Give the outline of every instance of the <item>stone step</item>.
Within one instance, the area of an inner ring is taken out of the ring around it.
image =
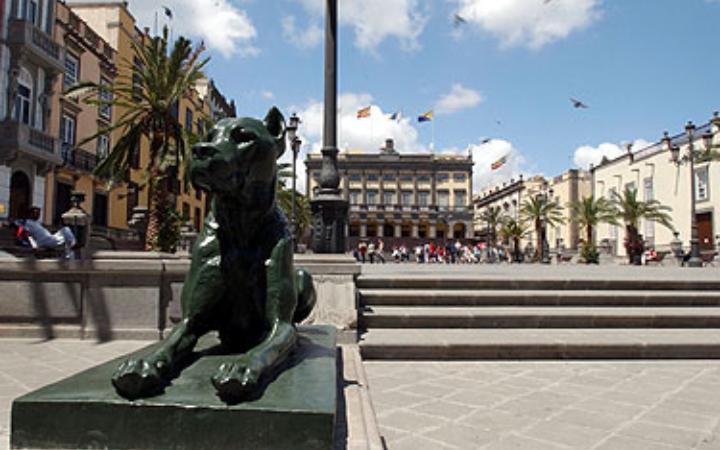
[[[360,276],[357,281],[357,287],[361,289],[466,290],[548,290],[552,291],[573,290],[609,290],[614,291],[643,290],[704,291],[720,291],[720,277],[707,277],[707,272],[702,272],[703,278],[693,278],[678,269],[677,273],[668,273],[668,276],[647,278],[633,276],[608,278],[593,276],[568,278],[560,277],[556,274],[549,274],[545,277],[529,276],[521,272],[518,276],[491,276],[480,274],[473,276],[447,274],[441,277],[436,274],[408,275],[398,276],[373,274]],[[628,271],[631,276],[636,272]]]
[[[403,305],[426,306],[593,306],[720,306],[720,291],[693,291],[631,290],[547,290],[543,291],[525,290],[497,290],[493,289],[475,290],[458,289],[454,290],[428,289],[372,289],[364,288],[360,290],[361,304],[367,306],[399,306]]]
[[[371,329],[361,337],[360,348],[363,359],[423,360],[578,359],[720,359],[720,329],[598,329],[544,329],[540,330],[518,329]]]
[[[365,328],[720,328],[720,307],[667,307],[663,308],[643,307],[396,307],[373,306],[364,308],[361,317],[361,326]]]

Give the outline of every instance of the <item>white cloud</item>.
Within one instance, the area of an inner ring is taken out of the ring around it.
[[[428,151],[418,142],[418,131],[413,127],[411,118],[402,118],[397,121],[389,119],[389,114],[383,111],[380,106],[373,103],[373,98],[370,94],[356,93],[346,93],[339,96],[338,125],[338,145],[342,151],[358,151],[377,154],[387,138],[393,138],[396,150],[402,153],[419,152]],[[297,112],[302,122],[297,133],[304,142],[298,161],[303,161],[308,152],[319,152],[322,147],[322,138],[324,117],[323,112],[323,105],[321,101],[311,100],[305,106],[287,108],[287,110]],[[304,192],[306,180],[304,165],[300,163],[298,171],[298,189]],[[357,110],[371,105],[371,117],[357,119]],[[291,157],[288,151],[281,161],[289,162]]]
[[[324,36],[322,28],[320,27],[318,23],[311,23],[308,27],[303,30],[299,29],[296,24],[296,20],[295,16],[285,16],[282,20],[283,37],[289,42],[290,42],[299,48],[305,49],[317,46],[322,40]]]
[[[458,5],[457,13],[471,26],[477,27],[497,37],[505,47],[524,46],[534,49],[538,49],[554,41],[566,38],[573,32],[587,27],[601,16],[600,5],[602,0],[553,0],[549,3],[542,0],[455,0]]]
[[[266,90],[267,91],[263,91],[260,93],[261,97],[267,100],[273,100],[275,97],[274,93]]]
[[[582,146],[576,149],[574,156],[574,163],[580,168],[588,170],[591,165],[596,166],[600,164],[604,158],[611,160],[623,155],[627,152],[626,147],[627,143],[622,143],[618,144],[612,143],[603,143],[595,147],[588,145]],[[635,152],[641,150],[653,144],[643,139],[633,140],[632,151]]]
[[[168,6],[174,15],[172,20],[167,19],[160,3],[147,1],[130,0],[130,11],[136,18],[140,27],[147,26],[153,29],[156,13],[158,17],[160,27],[167,25],[173,28],[173,33],[175,37],[182,35],[203,40],[208,48],[215,50],[227,57],[237,54],[244,56],[251,56],[256,54],[260,51],[254,46],[254,41],[257,36],[257,32],[251,20],[245,11],[236,7],[228,0],[164,0],[162,4]]]
[[[473,108],[481,103],[483,99],[480,93],[472,89],[465,87],[458,83],[455,83],[450,92],[438,100],[434,108],[438,114],[450,114],[465,109]]]
[[[520,175],[525,173],[525,168],[527,161],[525,157],[515,148],[511,142],[500,139],[494,139],[484,144],[471,145],[469,149],[472,153],[473,160],[474,164],[473,169],[473,186],[475,194],[490,187],[498,185],[511,179],[518,179]],[[492,170],[491,165],[504,156],[507,156],[507,162],[500,168],[496,170]]]
[[[421,0],[344,0],[338,5],[339,24],[353,28],[355,35],[355,44],[358,48],[372,53],[385,39],[394,38],[398,40],[403,48],[407,50],[417,49],[419,45],[417,39],[423,31],[427,22],[427,17],[422,11]],[[300,2],[315,22],[311,27],[323,28],[319,25],[324,20],[325,8],[325,0],[295,0]]]

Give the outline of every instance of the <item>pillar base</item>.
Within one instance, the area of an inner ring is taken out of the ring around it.
[[[314,253],[323,254],[342,254],[346,252],[346,237],[345,233],[348,219],[347,220],[349,204],[340,196],[339,191],[329,191],[325,192],[321,191],[317,198],[311,202],[311,208],[313,216],[313,233],[312,246]]]

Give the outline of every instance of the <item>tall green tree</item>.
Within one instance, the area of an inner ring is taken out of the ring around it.
[[[149,216],[146,234],[146,250],[169,251],[166,239],[161,239],[163,221],[176,206],[169,184],[176,181],[179,171],[190,159],[192,133],[185,129],[179,119],[177,108],[182,99],[190,99],[196,84],[204,75],[202,70],[210,58],[202,58],[203,46],[194,47],[188,39],[180,36],[169,49],[167,27],[161,35],[132,45],[139,62],[122,61],[118,75],[113,85],[90,82],[83,82],[70,89],[67,95],[82,94],[86,103],[113,106],[122,112],[112,125],[87,138],[86,142],[121,128],[123,135],[113,146],[110,152],[96,167],[95,174],[115,184],[128,181],[135,155],[144,139],[150,143],[148,165],[143,168],[145,181],[142,187],[149,187]]]
[[[542,240],[543,222],[547,228],[565,223],[563,215],[563,207],[557,202],[544,195],[537,196],[531,196],[523,202],[520,212],[522,217],[533,225],[536,237],[536,258],[539,259],[542,251]]]
[[[642,201],[638,200],[637,195],[637,189],[626,188],[621,195],[614,191],[611,201],[613,206],[616,210],[616,220],[624,224],[626,233],[625,238],[625,246],[628,258],[629,264],[638,263],[643,250],[643,246],[639,231],[640,220],[647,220],[659,223],[671,230],[674,230],[670,213],[672,209],[656,200]]]
[[[502,208],[498,206],[489,206],[480,213],[480,220],[485,223],[489,241],[488,243],[491,247],[496,245],[498,227],[503,221],[504,214]]]
[[[520,262],[520,256],[521,252],[520,243],[523,238],[527,235],[530,230],[528,226],[524,221],[515,219],[508,216],[503,222],[500,231],[502,237],[512,242],[512,252],[514,261]]]
[[[278,167],[277,192],[277,202],[290,221],[292,213],[292,188],[286,185],[291,182],[293,174],[288,163],[280,163]],[[309,201],[307,197],[296,191],[295,205],[296,207],[296,224],[295,237],[297,243],[311,224],[312,215]]]
[[[593,245],[593,230],[601,223],[607,223],[615,225],[619,224],[617,218],[617,211],[614,206],[610,201],[603,197],[596,199],[591,195],[575,202],[570,203],[569,207],[572,221],[583,228],[585,232],[585,241],[586,245]]]

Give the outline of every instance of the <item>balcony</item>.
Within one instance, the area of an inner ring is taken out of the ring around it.
[[[60,156],[59,145],[59,141],[53,137],[41,131],[34,129],[27,125],[9,120],[0,122],[0,158],[7,159],[24,154],[31,159],[41,162],[56,164],[61,164],[62,160]]]
[[[54,39],[31,23],[21,19],[10,19],[8,27],[7,43],[14,53],[26,55],[29,60],[42,67],[50,69],[51,71],[60,72],[64,71],[64,49],[52,40]]]
[[[63,144],[61,152],[62,159],[65,167],[82,172],[91,173],[97,165],[98,160],[95,154],[79,149],[74,148],[68,144]]]

